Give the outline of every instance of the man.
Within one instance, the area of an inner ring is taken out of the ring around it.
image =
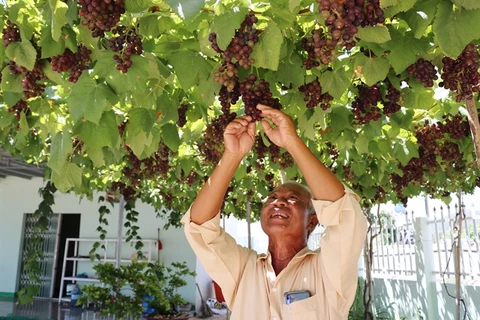
[[[282,112],[263,105],[258,105],[262,118],[262,128],[271,141],[289,152],[303,174],[310,189],[296,183],[288,183],[276,187],[268,198],[261,211],[261,226],[269,238],[268,253],[259,255],[254,251],[237,245],[234,239],[220,228],[220,210],[224,195],[236,169],[245,155],[251,150],[255,140],[255,124],[250,116],[242,116],[232,121],[226,128],[224,134],[225,150],[219,163],[182,220],[187,238],[200,261],[214,281],[220,285],[227,304],[232,311],[232,320],[271,320],[315,319],[328,320],[347,319],[349,309],[353,302],[357,285],[357,263],[365,238],[367,226],[356,195],[342,184],[313,154],[298,136],[291,118]],[[321,248],[315,251],[307,249],[307,237],[319,222],[327,227],[321,243]],[[270,120],[273,125],[264,119]]]

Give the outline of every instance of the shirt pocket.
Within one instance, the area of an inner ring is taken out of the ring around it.
[[[316,295],[315,295],[305,299],[298,301],[296,301],[288,305],[284,304],[283,307],[283,315],[282,320],[295,320],[318,319],[320,313],[317,313],[317,311],[320,307],[319,303],[317,299]]]

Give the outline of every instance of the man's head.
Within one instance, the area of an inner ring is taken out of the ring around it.
[[[302,240],[307,240],[310,233],[316,226],[318,222],[312,202],[312,196],[308,188],[296,182],[287,182],[277,187],[271,192],[262,208],[261,215],[261,224],[264,231],[269,237],[276,236],[292,236]]]

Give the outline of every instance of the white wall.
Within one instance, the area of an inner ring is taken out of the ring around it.
[[[34,213],[41,201],[38,191],[43,185],[42,178],[36,178],[29,180],[13,177],[9,177],[0,180],[0,292],[11,293],[18,291],[17,287],[19,267],[19,256],[21,249],[24,213]],[[163,231],[164,221],[156,217],[156,213],[151,206],[138,202],[135,210],[140,213],[139,217],[140,235],[143,239],[157,239],[158,228],[161,228],[161,241],[164,247],[160,252],[160,260],[166,263],[186,261],[188,266],[192,270],[196,270],[196,258],[185,237],[182,229],[171,228]],[[61,194],[57,192],[55,196],[55,204],[53,208],[54,213],[71,214],[81,214],[80,231],[80,238],[99,238],[96,229],[98,225],[98,196],[94,197],[93,201],[82,199],[72,194]],[[118,228],[118,204],[114,208],[110,207],[109,226],[106,227],[108,238],[116,239]],[[179,289],[179,293],[188,301],[193,302],[196,294],[195,279],[189,276],[187,286]]]

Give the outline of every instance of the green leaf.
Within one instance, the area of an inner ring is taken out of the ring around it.
[[[367,137],[363,134],[359,134],[359,135],[355,142],[355,146],[359,154],[368,154],[369,152],[369,141]]]
[[[351,114],[351,111],[349,110],[344,106],[334,106],[333,108],[332,106],[332,111],[330,114],[330,122],[332,127],[335,132],[339,132],[345,130],[343,129],[347,128],[351,127],[351,122],[350,118]]]
[[[148,135],[154,124],[156,120],[156,114],[155,110],[150,110],[143,108],[136,108],[128,111],[129,121],[128,125],[129,127],[129,133],[133,135],[137,135],[139,133],[143,131]]]
[[[462,7],[466,9],[480,9],[480,2],[476,0],[452,0],[456,5]]]
[[[384,12],[385,17],[392,17],[401,12],[404,12],[411,9],[415,4],[418,0],[401,0],[395,1],[394,0],[395,4],[386,8],[385,7],[387,6],[384,0],[382,0],[381,3],[382,7],[384,7]]]
[[[401,34],[399,31],[392,28],[391,30],[392,40],[381,46],[386,50],[390,50],[390,52],[387,56],[387,58],[397,74],[399,74],[416,61],[418,57],[417,55],[421,55],[426,51],[428,44],[426,41],[422,41],[414,38],[412,33]]]
[[[67,18],[66,14],[68,10],[68,5],[64,2],[60,0],[49,0],[48,2],[52,12],[52,19],[51,24],[52,36],[53,40],[58,41],[62,33],[61,29],[66,23]]]
[[[167,0],[166,3],[171,6],[174,11],[176,11],[179,16],[187,20],[189,20],[193,17],[198,13],[199,13],[203,6],[204,6],[204,2],[203,1],[193,0]]]
[[[36,50],[30,42],[31,41],[24,41],[20,42],[13,42],[9,44],[5,51],[6,56],[11,60],[15,61],[19,65],[24,67],[29,70],[33,70],[36,60],[37,53]]]
[[[247,12],[244,7],[241,11],[228,11],[223,14],[215,16],[212,22],[211,31],[215,33],[217,38],[217,43],[220,49],[224,50],[227,48],[235,34],[235,30],[239,28],[242,22],[245,18]]]
[[[112,148],[116,147],[119,137],[118,128],[117,124],[116,117],[113,111],[108,111],[103,113],[98,125],[88,121],[84,122],[79,122],[74,129],[74,134],[80,134],[80,139],[84,141],[85,146],[87,150],[100,149],[105,146]]]
[[[62,168],[63,168],[67,161],[67,157],[72,151],[72,144],[71,135],[67,132],[57,132],[52,141],[50,149],[50,157],[48,161],[48,167],[55,171],[60,172]]]
[[[168,123],[162,126],[162,137],[165,144],[171,150],[175,152],[177,152],[181,142],[178,133],[177,127],[172,124]]]
[[[39,43],[42,48],[42,58],[47,58],[61,54],[65,51],[65,41],[61,38],[56,41],[52,38],[51,29],[46,25],[42,30],[41,37]]]
[[[172,55],[170,61],[175,70],[180,83],[184,90],[188,90],[193,86],[199,83],[200,79],[208,79],[211,71],[211,67],[209,63],[200,55],[192,51],[183,51]]]
[[[283,37],[281,31],[277,25],[274,21],[270,21],[264,31],[260,34],[258,43],[256,43],[254,47],[250,57],[254,59],[255,61],[254,65],[257,67],[269,69],[273,70],[277,70],[279,63],[281,48],[283,41]]]
[[[52,171],[51,179],[55,186],[60,192],[65,193],[75,187],[80,187],[82,183],[82,175],[83,171],[80,167],[73,163],[68,163],[61,169],[59,173]]]
[[[323,90],[321,90],[327,92],[336,99],[340,99],[350,85],[351,77],[351,70],[350,72],[343,69],[340,69],[335,71],[327,71],[323,72],[319,80]]]
[[[404,18],[407,23],[413,31],[415,38],[420,39],[423,35],[434,19],[437,8],[438,0],[424,0],[422,1],[418,1],[412,9],[404,13],[400,13],[399,16]],[[405,49],[409,49],[406,46]]]
[[[29,131],[30,128],[26,118],[25,112],[22,111],[20,115],[19,125],[20,129],[21,132],[26,136],[28,135]]]
[[[366,84],[370,87],[380,81],[384,80],[389,72],[390,64],[386,58],[382,57],[373,57],[368,59],[366,63],[362,68],[361,72]]]
[[[404,91],[403,95],[402,95],[405,107],[413,109],[429,109],[434,106],[436,102],[434,98],[434,90],[426,90],[418,91],[420,90],[415,91],[407,88],[402,91]]]
[[[67,100],[69,104],[69,108],[73,119],[78,121],[84,118],[85,119],[96,124],[98,124],[101,117],[107,106],[116,103],[117,97],[114,92],[112,92],[110,88],[103,83],[96,84],[96,81],[90,78],[88,73],[83,73],[76,84],[74,85],[70,94]]]
[[[10,71],[8,67],[2,70],[2,74],[1,87],[2,91],[7,92],[19,93],[23,93],[22,79],[23,79],[22,75],[13,75]]]
[[[145,146],[148,142],[148,138],[146,132],[142,131],[137,133],[138,134],[132,134],[128,132],[129,127],[128,129],[127,127],[127,136],[125,141],[127,145],[131,148],[134,154],[140,159],[142,159],[142,153],[144,152]]]
[[[404,166],[414,157],[418,157],[418,151],[413,143],[409,140],[405,141],[397,141],[394,145],[393,152],[395,157],[398,159],[402,166]]]
[[[364,41],[376,43],[383,43],[388,41],[392,38],[390,38],[389,30],[384,26],[370,26],[363,28],[359,28],[356,36]]]
[[[272,6],[269,10],[265,12],[265,16],[272,17],[272,18],[278,26],[278,27],[282,29],[291,28],[294,24],[297,18],[296,13],[292,12],[290,8],[284,8],[274,7]]]
[[[464,48],[472,41],[480,38],[480,28],[472,27],[477,25],[480,20],[480,9],[470,10],[454,10],[451,1],[444,1],[438,5],[438,10],[434,21],[432,27],[438,43],[443,52],[448,56],[455,58],[460,55]]]

